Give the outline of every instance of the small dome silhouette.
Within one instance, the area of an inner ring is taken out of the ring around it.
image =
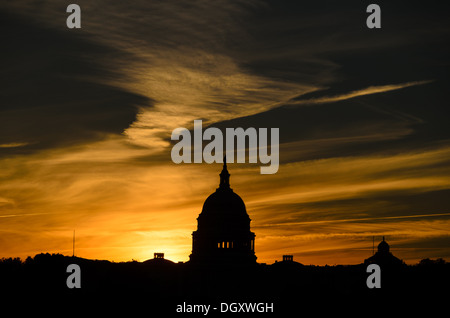
[[[391,267],[401,266],[404,264],[403,261],[394,256],[390,251],[390,247],[389,245],[385,240],[384,236],[383,235],[383,239],[378,245],[378,250],[375,254],[370,257],[366,259],[365,258],[364,264],[377,264],[383,267]]]

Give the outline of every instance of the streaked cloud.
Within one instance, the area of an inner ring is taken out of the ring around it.
[[[361,12],[353,6],[322,2],[305,6],[297,2],[237,1],[205,1],[121,2],[81,0],[82,30],[65,29],[65,5],[55,0],[40,2],[22,0],[0,3],[5,35],[0,61],[2,67],[0,119],[0,257],[32,255],[41,252],[71,253],[73,229],[77,234],[77,256],[113,260],[148,259],[157,251],[176,261],[189,259],[191,236],[204,199],[217,188],[220,165],[174,165],[170,159],[170,132],[179,127],[192,128],[193,119],[202,119],[205,126],[280,127],[280,168],[278,174],[262,177],[258,165],[230,164],[232,188],[245,200],[256,236],[257,260],[270,263],[284,254],[294,254],[297,261],[315,264],[358,263],[371,254],[372,237],[386,235],[395,254],[410,263],[425,257],[449,257],[449,203],[450,183],[447,111],[448,32],[446,10],[425,7],[413,22],[403,13],[388,32],[368,33],[360,24]],[[296,105],[320,105],[300,108]]]
[[[15,142],[11,143],[0,144],[0,148],[11,148],[22,147],[27,145],[30,143],[22,142],[16,142],[14,143]]]

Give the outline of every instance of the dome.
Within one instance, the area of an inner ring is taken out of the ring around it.
[[[364,260],[364,264],[376,264],[385,268],[390,268],[398,266],[402,266],[404,264],[403,261],[394,256],[390,251],[390,247],[389,245],[385,240],[384,236],[383,235],[383,239],[378,245],[378,250],[375,254],[368,258]]]
[[[198,218],[198,229],[214,233],[249,231],[250,229],[250,219],[246,211],[245,204],[239,195],[238,195],[231,189],[219,188],[205,200],[202,211]]]
[[[246,211],[246,207],[244,202],[241,197],[237,194],[231,189],[223,189],[219,188],[206,199],[203,205],[202,214],[225,214],[223,213],[238,215],[243,215],[248,216]]]
[[[203,231],[219,233],[243,231],[250,231],[250,219],[247,213],[245,204],[241,197],[233,191],[230,187],[229,179],[230,175],[227,170],[226,161],[224,161],[224,166],[222,171],[220,174],[220,181],[219,188],[206,199],[203,205],[203,209],[198,218],[198,229]]]
[[[189,260],[194,263],[239,263],[252,264],[256,263],[256,258],[254,250],[255,234],[250,231],[250,219],[247,213],[245,204],[241,197],[230,188],[229,179],[230,175],[228,172],[226,164],[226,158],[224,158],[224,165],[220,177],[219,187],[205,201],[201,212],[198,218],[197,230],[192,233],[193,238],[192,253]]]
[[[378,252],[383,253],[389,253],[390,246],[389,245],[385,240],[383,235],[383,240],[379,243],[378,248]]]

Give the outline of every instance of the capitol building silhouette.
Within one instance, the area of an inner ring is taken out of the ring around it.
[[[187,263],[193,266],[198,265],[215,266],[220,265],[227,266],[231,265],[240,266],[256,265],[255,244],[255,234],[250,229],[251,220],[247,212],[245,204],[241,197],[230,188],[230,174],[227,168],[226,157],[224,157],[223,168],[220,174],[219,188],[205,200],[202,210],[197,219],[197,230],[192,233],[192,252]],[[390,251],[390,247],[383,236],[383,240],[379,243],[377,252],[370,257],[364,260],[364,264],[378,264],[387,267],[396,267],[404,265],[403,261],[394,256]],[[274,265],[286,264],[291,267],[293,263],[303,265],[293,260],[293,255],[283,255],[281,262],[276,261]],[[164,253],[155,253],[155,257],[160,263],[164,258]]]
[[[192,253],[190,256],[190,263],[228,263],[251,264],[256,262],[255,249],[255,234],[250,231],[250,225],[251,219],[247,213],[245,204],[239,195],[234,192],[230,186],[230,175],[227,169],[226,158],[224,158],[223,169],[220,174],[220,182],[219,186],[214,193],[209,196],[204,203],[202,211],[197,219],[198,223],[198,229],[192,233],[193,240],[192,243]]]

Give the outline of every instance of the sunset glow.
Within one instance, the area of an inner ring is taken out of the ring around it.
[[[260,175],[260,163],[229,164],[231,188],[244,199],[256,238],[255,251],[259,263],[273,263],[287,253],[302,264],[359,264],[372,254],[373,236],[376,244],[385,235],[393,254],[411,265],[425,258],[450,258],[450,129],[448,123],[448,45],[449,25],[445,18],[388,33],[369,33],[351,22],[357,8],[343,8],[333,20],[320,11],[314,19],[301,12],[267,1],[194,1],[190,7],[175,1],[135,1],[133,7],[125,2],[77,1],[83,9],[83,23],[80,31],[64,30],[65,13],[58,1],[46,1],[47,5],[35,9],[32,0],[1,3],[0,12],[6,25],[5,50],[1,52],[3,72],[0,114],[0,257],[25,257],[44,252],[72,255],[73,230],[76,236],[75,253],[78,257],[116,261],[146,260],[163,251],[167,260],[188,262],[198,215],[206,198],[218,187],[221,164],[174,164],[171,159],[171,132],[178,127],[193,129],[193,120],[202,119],[204,127],[275,127],[280,129],[280,167],[275,175]],[[434,47],[439,47],[443,55],[434,56]],[[401,53],[409,58],[399,59]]]

